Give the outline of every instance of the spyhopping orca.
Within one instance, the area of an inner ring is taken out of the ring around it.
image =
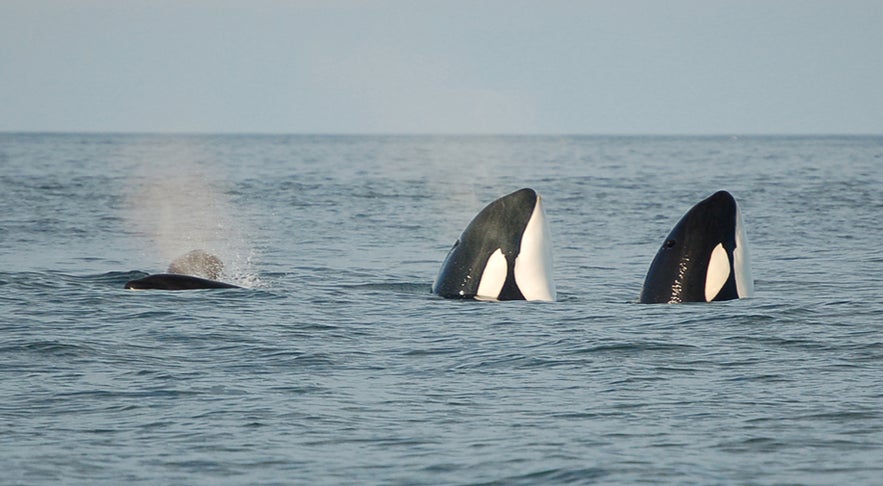
[[[725,191],[719,191],[697,204],[686,213],[668,235],[652,262],[646,276],[639,301],[645,303],[710,302],[750,297],[754,292],[747,249],[747,243],[739,207],[732,195]]]
[[[239,288],[235,285],[217,281],[223,270],[223,264],[219,258],[201,250],[194,250],[172,261],[166,273],[150,275],[142,278],[129,281],[125,284],[124,289],[147,290],[184,290],[230,288]]]
[[[486,206],[468,225],[447,255],[432,288],[432,292],[444,298],[490,300],[529,300],[554,301],[557,296],[553,279],[550,234],[541,198],[533,189],[524,188],[502,197]]]

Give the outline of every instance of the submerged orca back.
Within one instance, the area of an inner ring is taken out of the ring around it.
[[[178,274],[153,274],[142,278],[129,281],[124,286],[125,289],[143,290],[186,290],[207,289],[230,288],[239,288],[238,286],[222,282],[188,275]]]

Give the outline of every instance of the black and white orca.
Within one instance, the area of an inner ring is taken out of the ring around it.
[[[124,289],[143,290],[185,290],[231,288],[239,288],[238,286],[218,281],[223,271],[223,264],[219,258],[201,250],[194,250],[172,261],[166,273],[149,275],[145,277],[126,282]]]
[[[666,303],[722,301],[748,297],[753,294],[753,283],[748,255],[746,238],[739,206],[731,194],[725,191],[719,191],[697,204],[686,213],[668,235],[652,262],[646,276],[639,301],[643,303]]]
[[[449,252],[432,287],[432,292],[444,298],[488,300],[522,300],[555,301],[556,291],[554,282],[550,233],[541,198],[533,189],[524,188],[502,197],[489,204],[471,221]]]

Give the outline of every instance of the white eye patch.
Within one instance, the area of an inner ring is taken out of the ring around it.
[[[508,272],[508,267],[507,260],[499,247],[489,258],[483,271],[477,292],[476,298],[483,299],[490,299],[494,300],[498,298],[501,292],[506,280]]]
[[[730,262],[726,251],[720,242],[712,252],[707,269],[705,291],[705,298],[707,302],[711,302],[718,294],[725,284],[730,274]]]

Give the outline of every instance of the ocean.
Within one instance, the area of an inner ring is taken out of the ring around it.
[[[0,483],[5,484],[662,484],[881,484],[883,475],[883,136],[698,137],[590,136],[396,136],[21,134],[0,133]],[[542,194],[552,235],[558,297],[556,302],[485,302],[444,300],[429,289],[450,246],[476,213],[493,200],[525,186]],[[693,204],[723,188],[740,201],[756,284],[753,298],[707,304],[636,304],[648,266],[669,230]],[[126,280],[164,271],[172,258],[202,248],[225,261],[225,280],[246,288],[176,292],[123,290]]]

